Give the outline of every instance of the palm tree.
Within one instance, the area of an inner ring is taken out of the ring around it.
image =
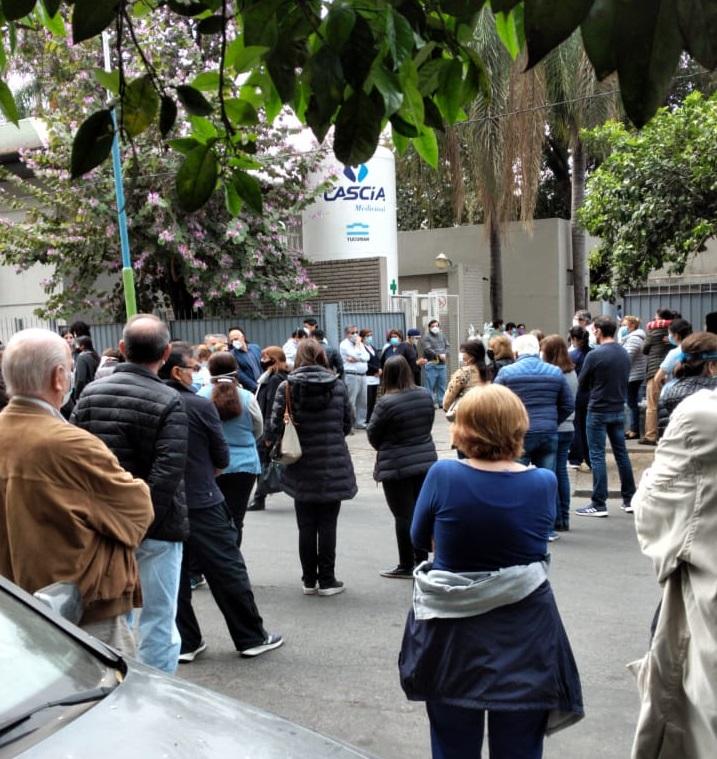
[[[585,246],[585,231],[576,216],[584,201],[586,169],[588,157],[581,136],[581,130],[592,128],[619,114],[619,107],[615,84],[613,80],[597,81],[578,32],[549,54],[544,63],[547,93],[552,106],[550,117],[550,128],[557,138],[569,146],[571,155],[571,232],[575,310],[587,308],[588,303],[589,277]]]

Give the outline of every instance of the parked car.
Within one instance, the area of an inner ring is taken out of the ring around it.
[[[354,748],[256,708],[127,659],[89,635],[4,578],[0,579],[0,757],[66,757],[115,759],[164,757],[280,759],[295,757],[299,759],[356,759],[368,756]]]

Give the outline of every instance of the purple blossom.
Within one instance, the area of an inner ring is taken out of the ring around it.
[[[161,198],[158,192],[150,192],[147,196],[147,203],[151,206],[159,206],[161,202]]]
[[[175,237],[173,232],[169,229],[165,229],[160,232],[158,240],[163,243],[170,243],[174,241]]]

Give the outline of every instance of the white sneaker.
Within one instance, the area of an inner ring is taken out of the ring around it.
[[[318,582],[313,586],[309,586],[303,585],[303,595],[316,595],[319,590]]]
[[[268,636],[262,644],[240,651],[240,655],[243,657],[255,657],[282,646],[284,642],[282,636],[278,634],[273,633],[268,635]]]
[[[339,594],[345,591],[344,583],[335,579],[329,586],[323,588],[319,586],[318,593],[321,596],[330,596],[334,595]]]
[[[207,645],[205,641],[201,641],[200,645],[195,650],[186,652],[179,655],[178,660],[181,663],[187,663],[192,662],[202,653],[207,649]]]

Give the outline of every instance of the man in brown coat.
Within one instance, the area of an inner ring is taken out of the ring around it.
[[[3,374],[12,400],[0,415],[0,573],[30,593],[60,580],[78,584],[85,610],[79,625],[91,634],[131,655],[135,644],[124,616],[140,601],[137,567],[134,554],[154,516],[148,486],[121,468],[115,455],[95,436],[66,422],[59,412],[71,387],[72,358],[65,340],[45,329],[26,329],[13,336],[3,354]]]

